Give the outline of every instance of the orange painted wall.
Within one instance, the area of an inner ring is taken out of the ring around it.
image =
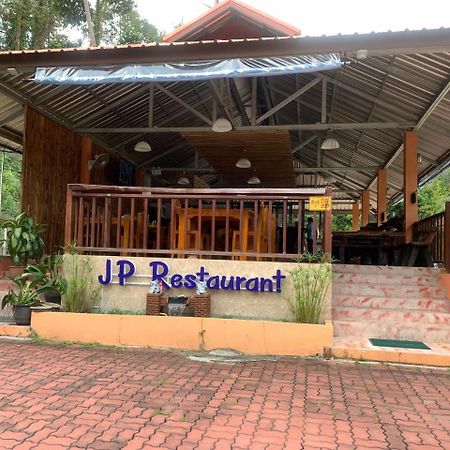
[[[192,350],[210,350],[218,348],[229,348],[248,354],[306,356],[322,355],[324,348],[333,346],[333,327],[331,321],[318,325],[265,321],[209,318],[173,317],[129,315],[89,314],[41,312],[32,314],[31,329],[42,338],[81,342],[89,342],[110,345],[125,345]]]

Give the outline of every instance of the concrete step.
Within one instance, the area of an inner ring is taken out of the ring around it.
[[[420,286],[433,286],[437,287],[440,286],[440,281],[439,276],[410,275],[406,275],[394,273],[377,273],[373,274],[343,272],[333,274],[333,282],[359,284],[371,284],[381,286],[389,285]]]
[[[418,298],[368,296],[342,295],[334,294],[332,300],[333,307],[345,307],[368,308],[391,310],[423,310],[431,312],[439,312],[450,313],[450,302],[446,299]]]
[[[388,323],[395,322],[393,323],[403,322],[408,325],[411,325],[415,323],[424,324],[436,324],[450,326],[450,314],[443,312],[439,313],[421,310],[402,310],[384,309],[380,308],[376,309],[345,307],[339,307],[333,306],[332,311],[332,316],[333,320],[368,321],[380,321]]]
[[[346,320],[333,320],[334,335],[338,337],[357,337],[376,338],[393,339],[416,340],[440,343],[445,343],[450,344],[450,326],[442,325],[421,324],[417,323],[409,324],[403,321],[399,322],[385,323],[378,320],[358,322]]]
[[[378,297],[394,297],[417,298],[446,299],[446,293],[444,289],[440,287],[411,286],[407,285],[387,285],[383,286],[367,284],[353,284],[344,282],[334,281],[332,287],[332,295],[348,295]]]
[[[368,274],[372,275],[377,274],[411,276],[436,276],[444,272],[443,270],[438,268],[420,267],[387,266],[367,265],[345,264],[333,264],[332,269],[334,273],[351,273]]]

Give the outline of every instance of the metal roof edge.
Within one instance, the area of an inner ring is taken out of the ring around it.
[[[171,63],[187,61],[210,60],[236,58],[288,56],[311,54],[332,53],[351,54],[360,49],[367,49],[369,56],[415,53],[433,53],[450,51],[450,28],[402,31],[346,35],[310,37],[288,36],[283,37],[219,40],[145,44],[109,47],[31,50],[0,52],[0,68],[18,68],[66,66],[84,66]]]

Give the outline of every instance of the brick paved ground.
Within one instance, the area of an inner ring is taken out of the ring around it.
[[[233,365],[193,362],[180,353],[141,349],[120,349],[23,343],[0,340],[0,448],[28,449],[33,448],[52,449],[83,448],[96,449],[141,448],[176,449],[314,449],[358,449],[369,448],[402,449],[450,449],[450,371],[295,359],[241,363]]]

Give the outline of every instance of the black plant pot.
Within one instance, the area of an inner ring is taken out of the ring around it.
[[[14,309],[14,314],[13,312],[14,319],[17,325],[30,325],[31,321],[31,311],[30,306],[15,306]]]
[[[46,301],[47,302],[54,303],[60,305],[61,305],[61,296],[58,290],[54,289],[49,289],[51,290],[46,291],[43,295]]]

